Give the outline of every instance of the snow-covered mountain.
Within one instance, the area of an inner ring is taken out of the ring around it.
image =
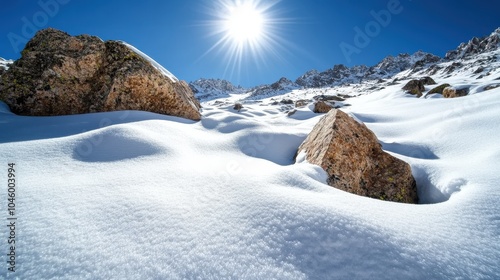
[[[500,45],[500,27],[488,36],[481,38],[475,37],[468,42],[460,44],[456,50],[453,50],[446,53],[445,58],[448,60],[452,60],[465,58],[469,58],[475,55],[498,49]]]
[[[283,77],[276,82],[272,84],[268,85],[257,86],[247,92],[249,93],[245,98],[248,99],[256,100],[265,98],[284,94],[293,90],[299,88],[299,85],[288,79]]]
[[[317,88],[334,86],[353,83],[360,83],[366,80],[375,80],[389,78],[402,71],[409,69],[421,68],[437,62],[441,61],[441,58],[431,54],[419,51],[411,55],[407,54],[400,54],[396,57],[392,56],[388,56],[374,66],[370,67],[362,65],[350,67],[342,65],[336,65],[332,68],[322,72],[312,70],[297,78],[296,83],[304,88]]]
[[[433,74],[442,69],[443,65],[447,65],[444,70],[450,73],[461,67],[460,59],[475,58],[480,54],[495,50],[499,47],[500,43],[500,27],[489,36],[482,38],[473,38],[467,43],[462,43],[457,49],[450,51],[442,58],[432,54],[421,51],[418,51],[413,54],[402,53],[396,56],[388,56],[375,65],[370,67],[363,65],[350,67],[340,64],[321,72],[315,70],[311,70],[298,77],[294,82],[286,78],[282,78],[273,84],[257,86],[251,89],[245,89],[240,87],[236,87],[226,80],[202,79],[189,83],[198,98],[203,101],[225,96],[228,97],[230,94],[251,93],[247,98],[260,98],[278,95],[290,90],[301,88],[322,88],[354,83],[358,84],[368,80],[390,79],[397,74],[405,71],[410,70],[407,74]],[[492,60],[482,57],[477,62],[486,68],[485,62]],[[468,64],[477,64],[472,61]]]
[[[466,76],[470,78],[477,79],[487,78],[496,73],[500,59],[497,52],[500,48],[500,27],[488,36],[480,39],[476,38],[471,39],[468,43],[462,43],[454,50],[447,52],[445,58],[435,63],[430,63],[423,67],[412,68],[401,72],[394,76],[396,78],[401,78],[415,76],[440,76],[446,78],[450,78],[456,76]],[[495,77],[499,79],[500,77]]]
[[[389,56],[374,66],[370,67],[363,65],[348,67],[344,65],[335,65],[333,68],[320,72],[316,70],[311,70],[298,77],[294,82],[284,77],[269,85],[261,85],[250,89],[246,89],[232,85],[229,81],[216,79],[200,79],[190,83],[196,97],[203,101],[211,100],[216,98],[227,97],[231,94],[249,93],[246,99],[261,99],[267,97],[279,95],[291,90],[301,88],[320,88],[353,83],[360,83],[366,80],[376,80],[385,78],[389,78],[402,71],[409,69],[421,69],[434,63],[441,61],[442,59],[434,55],[420,51],[412,55],[406,54],[399,54],[397,57]]]
[[[240,94],[246,92],[247,90],[240,86],[235,86],[230,82],[226,80],[218,79],[208,79],[202,78],[195,81],[190,82],[189,85],[193,91],[195,97],[202,101],[207,101],[223,97],[228,97],[232,94]]]

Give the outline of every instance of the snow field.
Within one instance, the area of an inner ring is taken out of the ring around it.
[[[16,162],[18,181],[18,270],[14,276],[20,279],[221,279],[451,279],[500,279],[499,206],[500,192],[498,167],[500,163],[499,126],[500,88],[484,91],[480,88],[495,81],[493,76],[477,81],[464,75],[453,78],[436,77],[437,83],[464,84],[477,86],[472,95],[455,99],[444,99],[438,96],[419,98],[403,94],[401,88],[405,81],[372,93],[346,100],[347,107],[342,108],[375,132],[385,150],[410,164],[418,185],[422,205],[411,205],[388,202],[353,195],[325,185],[325,174],[320,168],[303,161],[303,154],[295,164],[293,159],[296,149],[321,117],[305,106],[288,118],[285,107],[267,105],[272,101],[266,98],[260,103],[247,102],[239,113],[231,107],[241,96],[232,96],[226,105],[203,104],[203,119],[198,122],[144,112],[130,111],[55,117],[25,117],[13,115],[0,101],[0,153],[2,162]],[[367,92],[365,87],[354,85],[329,89],[293,91],[282,98],[310,98],[319,92],[356,95]],[[6,201],[6,192],[0,192],[0,201]],[[5,181],[5,171],[0,170],[0,180]],[[0,232],[5,237],[8,230],[3,226]]]

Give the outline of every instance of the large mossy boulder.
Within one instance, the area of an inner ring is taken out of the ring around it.
[[[140,110],[197,120],[201,119],[199,102],[195,99],[191,89],[185,82],[177,80],[173,75],[168,75],[153,62],[120,41],[103,41],[97,37],[88,35],[72,36],[64,32],[49,28],[38,32],[27,44],[20,59],[16,61],[10,67],[0,78],[0,99],[7,103],[13,112],[20,115],[41,116],[49,116],[125,110]]]

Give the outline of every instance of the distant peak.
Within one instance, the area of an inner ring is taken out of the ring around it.
[[[470,56],[488,52],[496,50],[500,47],[500,28],[498,28],[488,36],[483,38],[473,37],[470,41],[466,43],[462,43],[454,50],[450,51],[446,53],[445,58],[449,60],[465,58]]]

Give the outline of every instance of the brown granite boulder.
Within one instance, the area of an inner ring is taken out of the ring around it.
[[[359,123],[342,111],[334,109],[324,116],[316,125],[303,143],[299,146],[298,153],[305,152],[307,162],[321,166],[328,173],[327,183],[333,187],[356,194],[373,198],[404,203],[418,203],[416,183],[411,171],[409,164],[386,153],[382,149],[374,133],[364,125]]]
[[[172,76],[165,75],[159,68],[123,43],[118,41],[103,41],[96,37],[87,35],[73,36],[61,31],[49,28],[38,32],[27,44],[20,57],[0,78],[0,98],[6,102],[14,113],[22,115],[41,116],[63,115],[122,110],[140,110],[181,117],[196,120],[200,120],[199,104],[188,85]]]
[[[469,89],[467,88],[463,88],[459,89],[452,87],[447,87],[445,88],[444,88],[442,93],[444,98],[451,98],[462,97],[468,95],[469,91]]]
[[[333,109],[333,107],[329,102],[321,101],[317,101],[316,103],[315,101],[313,112],[316,113],[326,113]]]

